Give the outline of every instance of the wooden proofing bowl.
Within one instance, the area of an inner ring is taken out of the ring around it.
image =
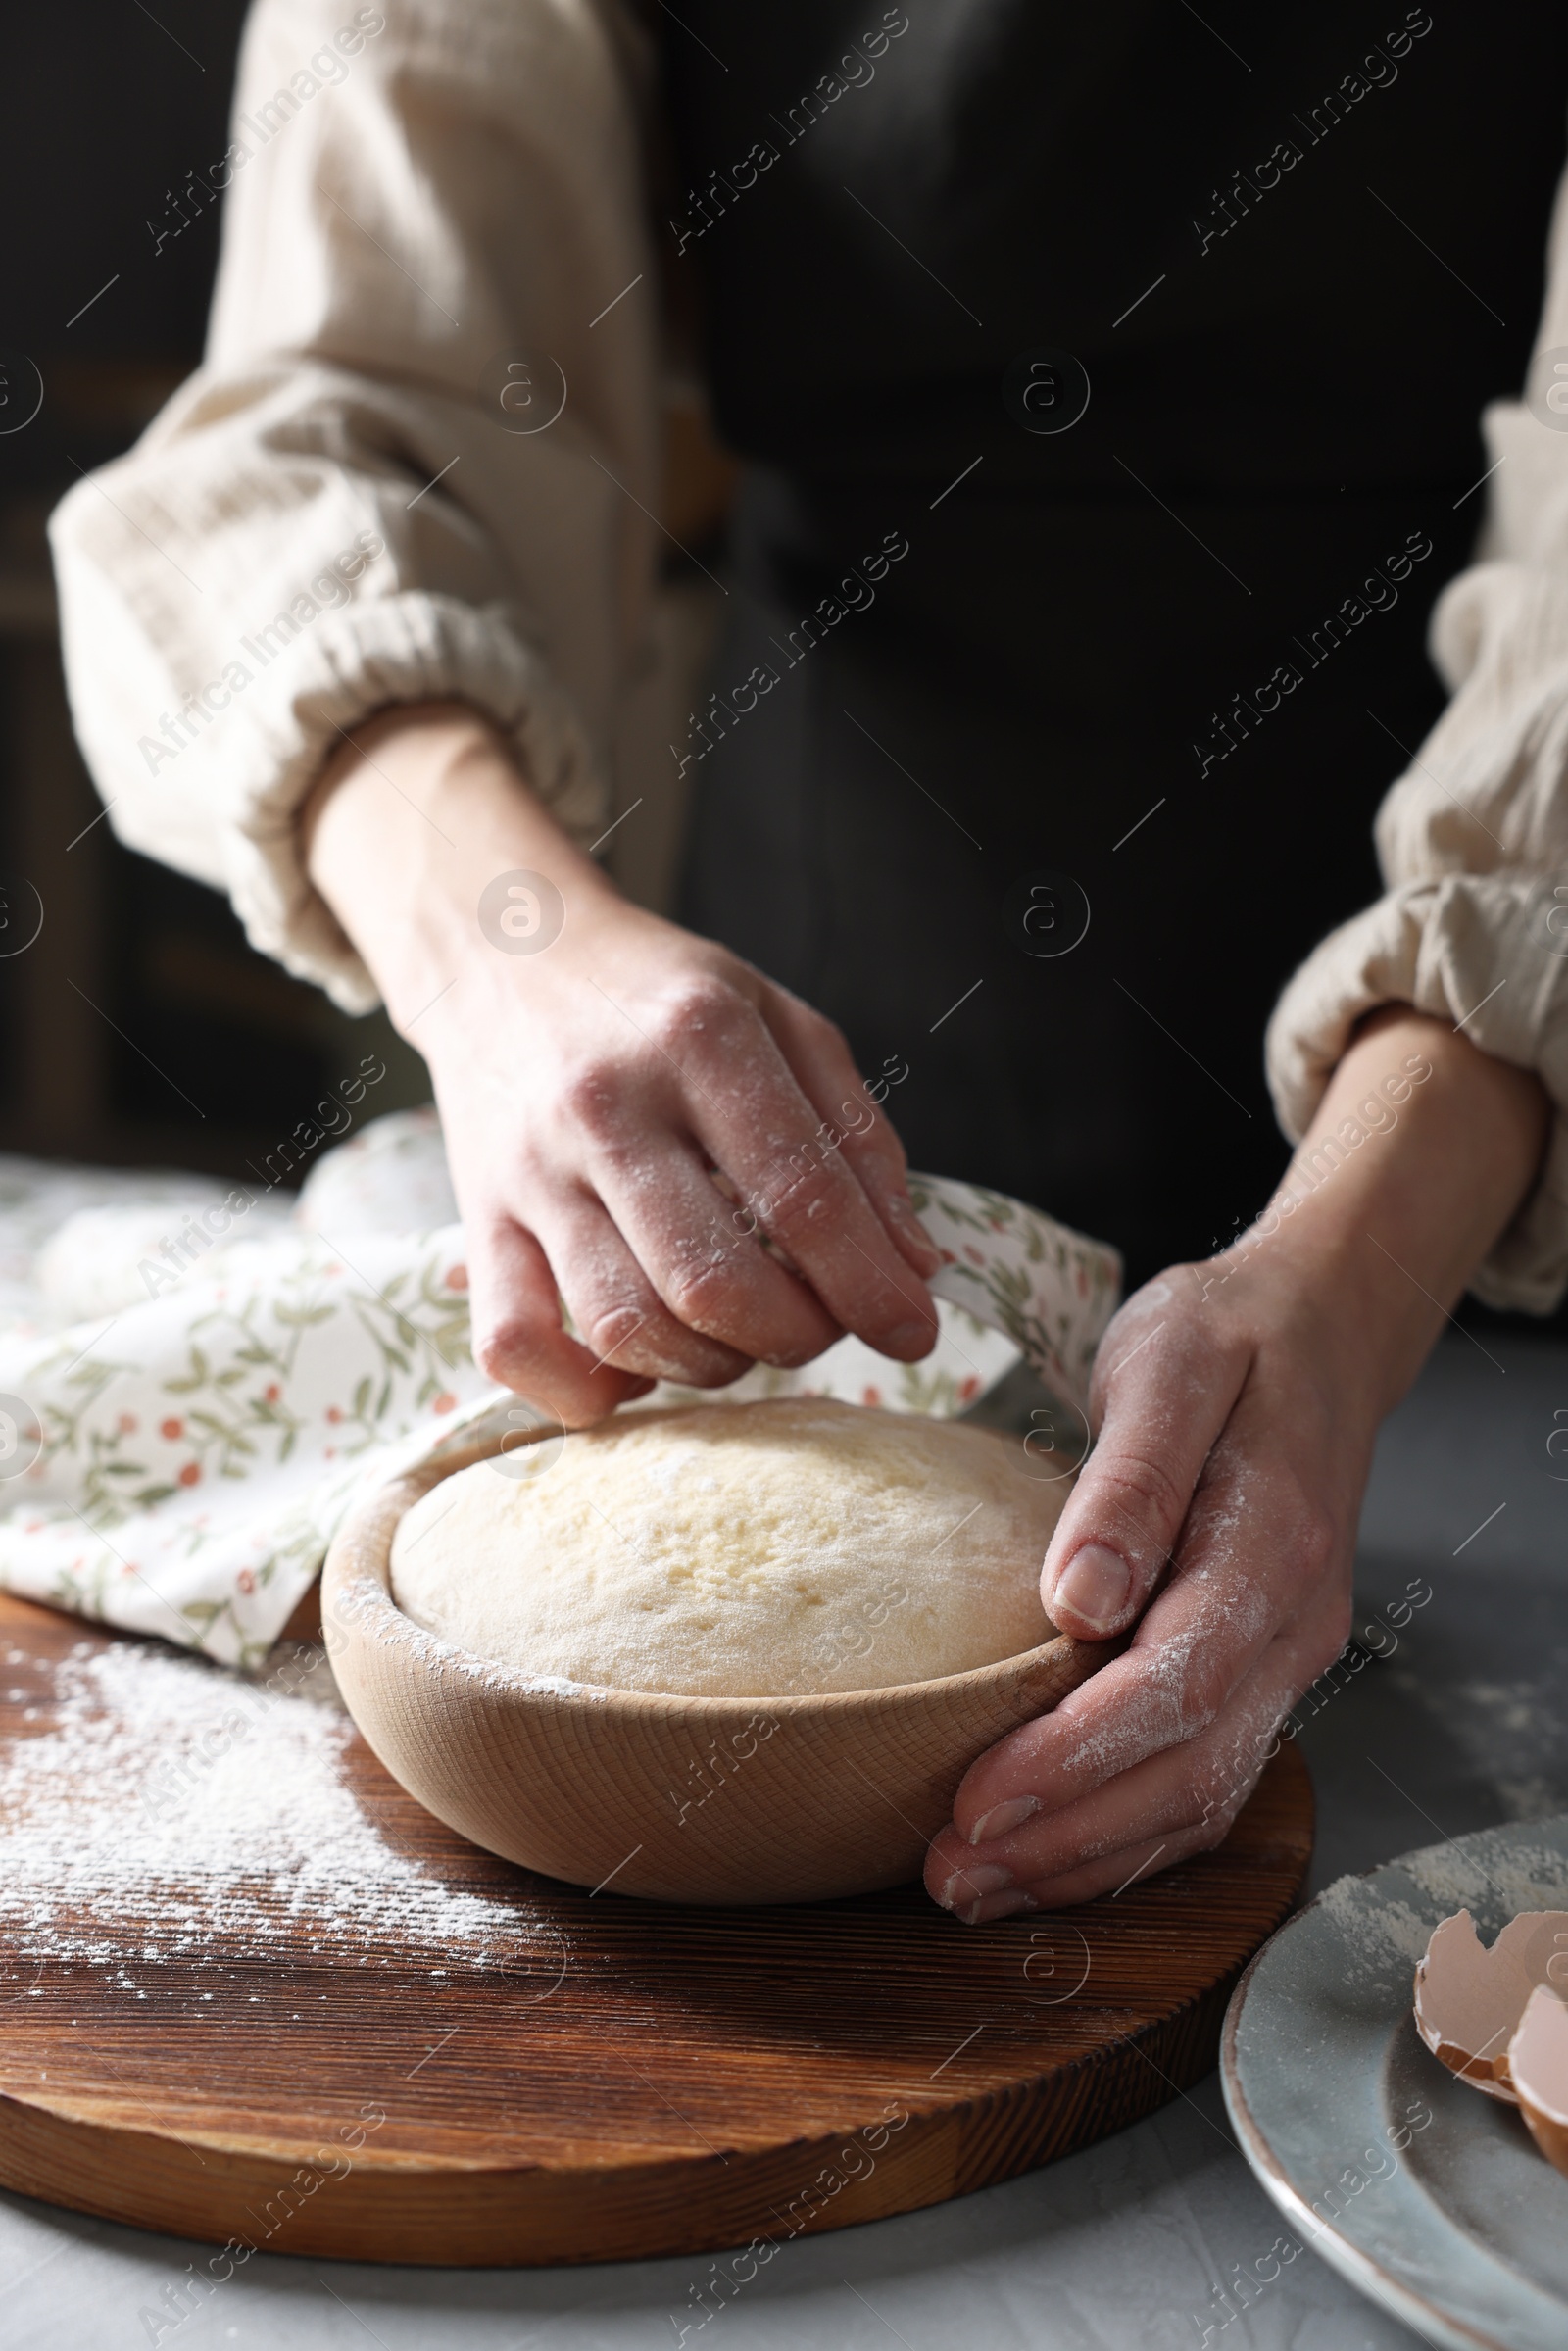
[[[394,1778],[435,1816],[488,1851],[568,1883],[662,1900],[729,1905],[818,1900],[885,1888],[915,1878],[968,1765],[1005,1732],[1054,1706],[1120,1646],[1059,1637],[1011,1659],[943,1679],[881,1690],[774,1699],[691,1696],[537,1685],[430,1636],[400,1611],[390,1590],[390,1548],[400,1517],[439,1480],[503,1450],[497,1436],[429,1460],[391,1482],[344,1525],[325,1559],[322,1590],[323,1634],[342,1695],[366,1739]]]

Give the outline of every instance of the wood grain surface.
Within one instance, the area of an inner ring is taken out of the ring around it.
[[[738,2282],[786,2239],[964,2195],[1085,2145],[1157,2108],[1212,2065],[1228,1994],[1246,1961],[1294,1905],[1311,1849],[1311,1787],[1294,1745],[1279,1753],[1222,1849],[1081,1909],[965,1930],[913,1887],[824,1904],[747,1910],[682,1908],[569,1889],[468,1846],[403,1792],[346,1724],[334,1771],[394,1876],[416,1871],[445,1900],[470,1894],[516,1919],[516,1952],[496,1964],[412,1946],[391,1900],[383,1929],[331,1943],[285,1904],[259,1938],[216,1913],[191,1949],[166,1931],[170,1888],[149,1883],[146,1919],[98,1931],[88,1903],[57,1918],[13,1903],[0,1926],[0,2184],[67,2206],[219,2244],[209,2274],[220,2279],[255,2249],[399,2262],[464,2264],[583,2262],[753,2246],[718,2269]],[[0,1599],[0,1766],[80,1705],[82,1669],[117,1639],[25,1603]],[[141,1793],[122,1767],[76,1789],[93,1837],[132,1828]],[[303,1697],[269,1696],[245,1763],[267,1787],[268,1739]],[[213,1704],[214,1668],[180,1659],[195,1697]],[[3,1831],[20,1855],[25,1825],[9,1809]]]

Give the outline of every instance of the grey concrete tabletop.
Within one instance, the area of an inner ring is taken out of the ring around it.
[[[916,2351],[979,2341],[994,2351],[1185,2351],[1207,2342],[1241,2351],[1392,2351],[1420,2341],[1307,2251],[1254,2307],[1220,2328],[1215,2289],[1267,2252],[1282,2224],[1236,2149],[1212,2074],[1190,2095],[1096,2147],[1010,2183],[939,2208],[790,2244],[708,2326],[692,2325],[705,2258],[533,2271],[427,2271],[259,2256],[200,2301],[177,2291],[198,2247],[0,2195],[0,2307],[8,2351],[115,2351],[152,2343],[184,2351],[350,2351],[370,2341],[398,2351],[437,2344],[466,2351],[877,2351],[891,2341]],[[1301,1736],[1319,1794],[1319,1836],[1311,1886],[1494,1822],[1568,1810],[1568,1726],[1561,1701],[1568,1659],[1568,1345],[1535,1335],[1453,1330],[1383,1435],[1361,1532],[1357,1597],[1374,1610],[1424,1577],[1434,1592],[1393,1656],[1368,1666],[1310,1720]]]

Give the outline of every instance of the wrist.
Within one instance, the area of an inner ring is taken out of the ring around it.
[[[1463,1283],[1449,1297],[1431,1288],[1432,1267],[1415,1262],[1415,1253],[1382,1240],[1386,1225],[1373,1202],[1348,1187],[1337,1197],[1319,1194],[1280,1224],[1255,1265],[1249,1265],[1233,1284],[1236,1305],[1245,1311],[1266,1288],[1284,1306],[1271,1317],[1272,1326],[1297,1362],[1317,1367],[1335,1407],[1354,1425],[1374,1429],[1402,1396],[1443,1329]],[[1245,1235],[1236,1253],[1245,1257],[1255,1242]]]
[[[1239,1304],[1255,1282],[1285,1282],[1319,1358],[1332,1362],[1341,1394],[1379,1419],[1403,1394],[1472,1276],[1528,1194],[1539,1168],[1550,1111],[1535,1076],[1486,1054],[1448,1025],[1402,1007],[1389,1007],[1364,1024],[1334,1073],[1315,1117],[1263,1214],[1228,1254]]]
[[[573,933],[573,942],[630,911],[599,867],[566,834],[527,785],[508,748],[486,719],[464,705],[402,706],[367,722],[326,768],[301,814],[305,867],[374,976],[394,1024],[404,1035],[435,1005],[463,997],[461,1029],[502,1016],[516,996],[548,994],[556,955],[503,953],[493,940],[515,926],[503,922],[487,937],[480,904],[499,877],[516,873],[541,877],[546,925]],[[414,1039],[424,1051],[452,1021],[435,1018]]]

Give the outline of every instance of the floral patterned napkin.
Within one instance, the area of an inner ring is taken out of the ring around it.
[[[518,1401],[480,1374],[469,1353],[466,1255],[433,1111],[385,1116],[319,1160],[287,1223],[277,1207],[193,1178],[121,1176],[0,1160],[0,1587],[56,1606],[190,1646],[233,1667],[259,1666],[316,1575],[335,1529],[359,1499],[448,1436]],[[945,1417],[965,1409],[1025,1356],[1076,1422],[1083,1422],[1092,1355],[1116,1300],[1121,1267],[1114,1251],[1009,1199],[954,1180],[913,1177],[914,1203],[946,1262],[933,1282],[942,1327],[937,1348],[920,1365],[897,1365],[849,1337],[795,1373],[759,1366],[709,1399],[809,1393]],[[688,1400],[698,1393],[663,1384],[646,1402]]]

